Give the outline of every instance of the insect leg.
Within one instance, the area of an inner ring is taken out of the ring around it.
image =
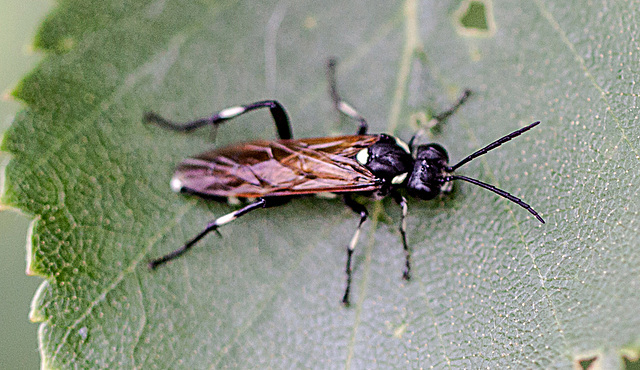
[[[399,230],[401,234],[405,256],[405,270],[403,273],[403,277],[405,280],[409,280],[411,276],[410,274],[411,266],[411,250],[407,242],[406,233],[406,217],[408,212],[408,208],[406,198],[400,194],[395,191],[392,195],[397,204],[401,206],[402,212],[401,221],[400,225]]]
[[[419,129],[413,136],[410,140],[408,144],[410,148],[413,148],[413,144],[415,140],[422,137],[426,135],[426,131],[435,127],[440,123],[445,123],[447,119],[457,111],[467,100],[471,94],[471,90],[466,89],[463,94],[453,106],[441,113],[433,116],[431,120],[422,125],[419,125]],[[423,119],[426,120],[426,117]]]
[[[267,203],[264,198],[260,198],[255,202],[250,204],[240,209],[220,217],[209,223],[203,231],[190,240],[183,246],[176,250],[159,258],[152,260],[149,264],[150,269],[154,269],[167,262],[177,258],[185,253],[201,239],[210,232],[215,231],[221,226],[228,223],[253,210],[267,207]]]
[[[330,59],[327,68],[327,75],[329,83],[330,95],[332,99],[335,109],[346,116],[359,122],[359,128],[356,135],[365,135],[368,129],[368,125],[365,119],[349,104],[344,101],[338,94],[335,73],[337,63],[335,59]]]
[[[280,139],[292,139],[293,135],[287,114],[284,108],[278,101],[272,100],[266,100],[244,105],[231,107],[221,110],[210,117],[184,123],[176,123],[166,119],[153,112],[147,112],[145,115],[145,121],[152,122],[171,130],[188,132],[207,125],[212,125],[215,127],[225,121],[234,118],[250,111],[262,108],[269,108],[271,114],[275,123],[277,134]]]
[[[345,291],[342,302],[345,306],[349,306],[350,302],[349,300],[352,277],[352,256],[358,241],[363,223],[365,222],[368,216],[368,212],[364,205],[357,202],[349,195],[344,195],[344,201],[347,206],[356,213],[360,215],[360,221],[356,230],[347,248],[347,259],[345,272],[347,278]]]
[[[439,123],[445,122],[448,118],[456,112],[466,101],[471,94],[471,90],[466,89],[461,96],[455,104],[445,111],[439,114],[434,116],[434,119]]]

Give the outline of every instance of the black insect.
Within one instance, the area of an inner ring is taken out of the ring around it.
[[[541,122],[535,122],[503,137],[470,155],[451,167],[447,152],[441,145],[433,143],[414,147],[417,135],[412,138],[408,145],[399,139],[385,134],[367,134],[367,122],[355,109],[341,99],[337,92],[335,80],[335,62],[331,61],[328,70],[330,93],[336,109],[343,114],[359,122],[357,135],[300,139],[293,139],[288,117],[282,105],[273,99],[225,109],[207,118],[179,125],[152,113],[147,113],[146,120],[176,131],[190,131],[206,125],[216,126],[227,120],[260,108],[269,108],[275,122],[279,141],[256,140],[209,151],[179,163],[170,186],[175,192],[184,192],[215,199],[241,198],[256,199],[252,203],[212,221],[197,235],[180,248],[148,263],[153,269],[184,254],[207,234],[253,210],[281,205],[292,198],[311,194],[330,193],[342,195],[346,205],[360,216],[360,222],[347,248],[346,275],[346,286],[342,302],[349,305],[352,270],[352,256],[368,213],[364,205],[355,200],[354,193],[379,199],[389,196],[402,208],[400,231],[405,254],[404,280],[410,278],[411,250],[406,240],[407,201],[400,191],[427,201],[452,190],[452,180],[462,180],[483,187],[521,206],[543,223],[542,217],[525,202],[507,192],[475,179],[452,173],[461,166],[531,129]],[[469,95],[467,90],[454,107],[435,118],[443,120],[463,104]]]

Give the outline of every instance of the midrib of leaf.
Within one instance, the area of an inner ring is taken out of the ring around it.
[[[389,115],[387,132],[393,133],[398,126],[401,109],[406,96],[406,90],[414,53],[422,46],[417,25],[417,4],[415,0],[408,0],[404,3],[405,39],[394,94]],[[556,327],[562,338],[565,348],[569,348],[558,315],[555,305],[549,294],[541,271],[532,252],[527,244],[519,222],[510,204],[504,206],[509,210],[509,214],[527,254],[531,259],[532,266],[538,274],[540,284],[546,300],[550,306]],[[563,43],[566,44],[595,88],[599,91],[602,99],[611,113],[611,107],[601,86],[597,85],[595,80],[586,67],[583,59],[577,53],[574,46],[569,41],[558,23],[546,9],[540,0],[536,0],[536,4],[544,17],[558,33]],[[368,282],[367,276],[369,272],[370,263],[367,263],[360,293],[361,297],[358,301],[351,339],[348,348],[346,368],[350,369],[352,361],[357,333],[360,323],[360,316]],[[624,129],[620,126],[618,117],[612,114],[624,139],[639,158],[637,151],[630,142]],[[499,187],[499,183],[493,172],[489,167],[487,162],[483,158],[483,165],[495,184]],[[383,209],[378,201],[371,217],[375,220],[379,217]],[[450,363],[443,341],[438,331],[441,349],[447,363]],[[367,249],[367,261],[371,260],[370,254],[373,250],[374,237],[369,239],[369,245]],[[467,130],[473,141],[478,142],[469,126]],[[377,226],[377,222],[372,222],[371,233],[373,234]]]
[[[418,21],[418,7],[417,0],[406,0],[402,7],[402,13],[404,20],[404,41],[395,89],[388,120],[387,132],[393,133],[398,125],[400,115],[407,93],[407,86],[411,69],[411,64],[415,51],[422,46],[419,34]],[[358,330],[360,326],[364,300],[368,291],[369,278],[372,258],[375,242],[375,233],[378,225],[378,221],[384,209],[380,201],[378,201],[370,218],[372,220],[370,235],[366,252],[366,263],[360,287],[360,297],[357,302],[352,333],[347,349],[347,354],[345,368],[350,369],[354,354],[357,335]]]
[[[417,0],[407,0],[404,4],[405,34],[405,42],[403,46],[401,58],[396,85],[388,119],[389,124],[386,131],[393,134],[398,125],[402,106],[405,100],[407,91],[407,86],[411,69],[411,64],[415,51],[423,47],[420,38],[418,24],[418,7]]]

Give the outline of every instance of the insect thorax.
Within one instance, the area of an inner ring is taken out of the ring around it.
[[[394,137],[382,134],[377,142],[367,148],[361,150],[356,156],[356,160],[372,172],[374,176],[395,184],[402,183],[413,166],[413,159],[406,144],[398,139]]]

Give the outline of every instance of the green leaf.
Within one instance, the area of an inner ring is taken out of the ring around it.
[[[33,302],[31,319],[41,322],[40,347],[45,367],[276,367],[521,367],[566,367],[595,358],[605,366],[622,366],[622,357],[637,358],[640,345],[638,232],[640,135],[638,124],[638,8],[625,3],[552,2],[547,1],[484,3],[487,30],[473,33],[460,23],[472,2],[332,2],[209,3],[192,1],[136,2],[62,2],[44,23],[35,44],[50,53],[40,66],[22,81],[13,94],[28,104],[3,140],[2,149],[13,156],[6,168],[2,203],[35,216],[27,269],[46,279]],[[442,112],[468,87],[475,94],[432,139],[447,147],[453,162],[497,138],[538,119],[541,126],[464,167],[460,173],[494,184],[528,201],[548,222],[543,226],[518,206],[470,184],[458,184],[453,195],[429,202],[410,201],[407,233],[413,250],[413,280],[402,281],[403,253],[397,228],[400,212],[392,201],[370,203],[371,221],[367,223],[355,256],[353,308],[339,305],[344,283],[345,247],[359,219],[337,200],[302,199],[277,208],[257,211],[221,228],[222,238],[210,235],[188,254],[153,273],[145,263],[174,249],[199,232],[211,218],[230,212],[235,207],[172,193],[168,185],[174,164],[211,146],[275,135],[268,112],[252,113],[221,126],[213,145],[205,130],[189,136],[142,123],[147,109],[185,122],[230,106],[274,97],[287,106],[297,138],[356,131],[354,123],[339,123],[326,92],[325,63],[330,56],[339,58],[338,77],[341,94],[369,120],[372,132],[391,132],[408,140],[416,112]]]

